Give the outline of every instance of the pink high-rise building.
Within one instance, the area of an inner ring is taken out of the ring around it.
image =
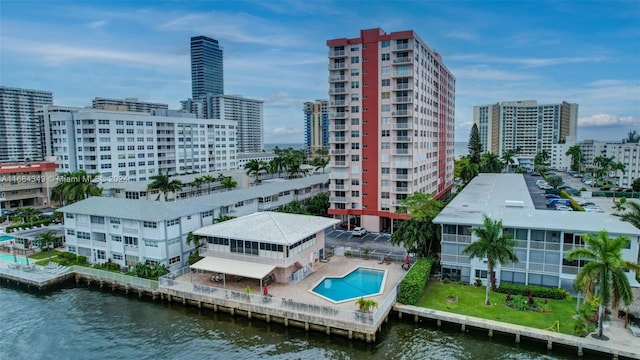
[[[395,220],[409,218],[407,214],[395,213],[401,200],[416,192],[432,194],[437,198],[445,196],[453,186],[455,94],[455,78],[443,63],[439,54],[428,47],[413,30],[387,33],[377,28],[361,31],[360,37],[328,40],[329,54],[329,81],[331,180],[329,213],[346,221],[354,219],[369,231],[391,230]]]

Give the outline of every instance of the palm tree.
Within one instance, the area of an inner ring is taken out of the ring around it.
[[[325,173],[325,169],[328,164],[329,164],[330,160],[331,159],[327,158],[322,157],[324,158],[315,158],[313,161],[312,165],[314,165],[316,171],[322,169],[322,173]]]
[[[201,245],[200,238],[196,235],[193,234],[193,232],[189,232],[185,240],[186,245],[193,245],[196,252]]]
[[[575,171],[580,171],[580,165],[583,161],[584,160],[584,156],[579,145],[574,145],[569,148],[565,154],[565,155],[570,156],[571,156],[572,160],[571,168]]]
[[[191,187],[196,189],[196,191],[195,195],[199,195],[200,193],[200,189],[204,182],[202,179],[202,177],[198,177],[194,179],[190,184]]]
[[[630,241],[627,237],[621,236],[611,239],[607,231],[603,230],[594,235],[590,234],[583,234],[582,239],[588,247],[580,247],[572,249],[566,254],[569,261],[584,260],[589,260],[579,271],[575,280],[575,285],[586,290],[588,295],[596,292],[599,297],[598,322],[598,330],[597,337],[603,339],[603,327],[604,307],[610,304],[616,308],[621,301],[628,306],[633,300],[630,284],[625,271],[634,270],[637,275],[640,271],[640,265],[622,259],[622,250],[628,246]]]
[[[640,203],[633,201],[629,201],[625,203],[632,207],[631,208],[629,212],[622,214],[621,219],[624,221],[630,222],[631,224],[640,229]]]
[[[469,183],[474,177],[478,175],[479,172],[478,165],[474,163],[473,163],[468,162],[463,165],[461,170],[460,175],[465,184]]]
[[[51,247],[55,246],[59,242],[59,237],[52,231],[48,231],[40,234],[34,238],[36,245],[40,247],[41,251],[47,246],[48,252],[48,257],[51,262]]]
[[[221,181],[221,185],[223,185],[225,189],[232,189],[236,187],[238,183],[231,177],[226,177]]]
[[[499,157],[493,153],[489,152],[485,153],[481,156],[481,172],[486,173],[499,173],[502,169],[503,165]]]
[[[207,174],[200,177],[200,178],[204,185],[205,182],[208,186],[208,194],[212,193],[211,192],[211,183],[218,181],[218,179],[212,175],[211,174]]]
[[[502,160],[503,161],[507,171],[508,174],[509,170],[510,165],[514,164],[515,163],[515,159],[514,158],[515,154],[514,150],[508,150],[503,153]]]
[[[497,264],[507,264],[518,261],[514,248],[517,242],[508,234],[501,233],[503,229],[502,220],[493,220],[484,214],[483,219],[483,227],[472,229],[472,233],[479,238],[470,244],[463,250],[463,254],[469,255],[472,258],[477,258],[486,259],[488,279],[486,287],[485,305],[490,305],[490,290],[494,283],[493,273],[494,269]]]
[[[97,173],[89,174],[82,170],[74,172],[62,173],[57,177],[62,180],[52,188],[51,196],[52,200],[56,201],[64,205],[70,204],[87,198],[91,196],[102,196],[102,189],[94,181],[100,174]]]
[[[164,195],[164,200],[167,201],[168,193],[172,192],[176,192],[182,189],[182,183],[178,180],[170,180],[170,175],[161,173],[155,176],[151,176],[150,179],[153,180],[147,187],[147,190],[159,190],[159,193],[155,201],[159,201],[161,195]]]
[[[246,163],[244,167],[247,171],[246,170],[247,175],[253,175],[254,177],[254,184],[258,185],[259,181],[259,177],[260,171],[266,170],[265,162],[254,159],[253,159]]]

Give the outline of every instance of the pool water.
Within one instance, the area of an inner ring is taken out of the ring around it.
[[[0,236],[0,244],[4,242],[9,242],[14,240],[14,237],[9,235],[2,235],[4,236]]]
[[[366,268],[359,267],[346,275],[342,277],[326,277],[310,291],[319,296],[335,303],[343,302],[357,299],[362,297],[381,294],[383,292],[386,270]]]
[[[0,260],[10,262],[14,262],[14,256],[12,255],[0,254]],[[27,263],[27,261],[26,259],[22,257],[16,256],[15,260],[16,259],[18,263]]]

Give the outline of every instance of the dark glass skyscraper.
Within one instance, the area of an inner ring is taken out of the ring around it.
[[[191,60],[192,82],[192,98],[197,99],[204,95],[211,94],[220,95],[224,94],[223,79],[223,51],[217,40],[204,36],[191,37]]]

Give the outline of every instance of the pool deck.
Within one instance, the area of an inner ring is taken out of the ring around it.
[[[333,255],[327,263],[318,262],[314,263],[313,273],[306,278],[297,283],[272,283],[268,285],[268,292],[276,299],[292,299],[297,302],[323,306],[329,306],[347,310],[358,310],[354,300],[336,303],[327,300],[309,291],[326,276],[343,276],[358,267],[364,267],[376,269],[387,270],[384,292],[379,295],[365,297],[381,304],[407,272],[402,268],[400,263],[393,262],[389,264],[379,264],[379,260],[372,259],[368,260]],[[259,279],[244,279],[240,281],[227,280],[225,289],[243,292],[248,285],[255,294],[262,294]],[[222,282],[210,281],[211,273],[194,273],[183,275],[175,280],[183,281],[220,288],[224,287]]]

